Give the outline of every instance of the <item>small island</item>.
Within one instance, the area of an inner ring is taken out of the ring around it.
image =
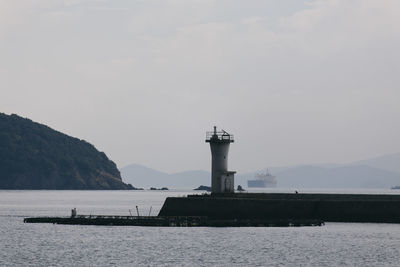
[[[200,185],[200,186],[192,190],[202,191],[206,191],[211,192],[211,187],[209,186]]]
[[[157,189],[159,188],[151,187],[150,190],[156,190],[165,191],[170,190],[166,187],[164,187]]]

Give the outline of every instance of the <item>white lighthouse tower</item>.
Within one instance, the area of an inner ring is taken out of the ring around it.
[[[211,189],[212,193],[234,193],[234,177],[235,171],[228,171],[228,156],[230,143],[234,142],[232,135],[223,130],[217,133],[217,128],[218,127],[214,126],[214,132],[206,132],[206,142],[210,143],[211,152],[212,156],[212,166],[211,185]]]

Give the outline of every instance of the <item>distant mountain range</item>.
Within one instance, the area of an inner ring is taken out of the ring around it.
[[[278,187],[285,188],[389,188],[400,183],[400,173],[392,172],[364,165],[349,165],[351,166],[333,167],[305,166],[290,167],[285,170],[278,172],[270,171],[277,177]],[[247,185],[247,178],[254,176],[253,174],[243,175],[239,174],[236,179],[237,183]]]
[[[142,165],[136,164],[131,164],[120,169],[122,178],[124,182],[128,183],[132,183],[136,187],[148,188],[153,187],[161,187],[184,188],[194,188],[200,185],[206,185],[210,184],[210,172],[199,170],[174,173],[170,174],[146,167]]]
[[[397,154],[393,154],[381,156],[359,161],[353,163],[353,165],[365,165],[376,168],[393,172],[397,172],[400,173],[400,153],[395,153]]]
[[[335,164],[309,165],[278,167],[269,168],[270,172],[277,177],[278,183],[278,187],[283,188],[389,188],[396,185],[400,185],[400,153],[382,156],[355,162],[348,164]],[[194,188],[200,185],[210,185],[210,172],[204,171],[189,171],[170,174],[162,172],[137,164],[132,164],[120,169],[123,181],[130,183],[137,187],[143,187],[147,188],[153,186],[159,187],[164,186],[172,188]],[[255,174],[261,171],[246,173],[238,173],[235,177],[235,185],[241,185],[247,188],[247,180],[253,178]]]
[[[181,172],[169,174],[136,164],[129,165],[118,170],[115,164],[104,153],[97,150],[94,146],[83,140],[69,136],[43,125],[22,117],[0,113],[0,189],[133,189],[132,185],[145,188],[155,187],[182,188],[196,188],[201,185],[210,186],[211,180],[209,171],[198,170]],[[389,188],[400,184],[400,153],[362,160],[348,164],[334,164],[291,166],[276,167],[269,168],[271,173],[277,177],[278,187],[283,188]],[[246,188],[248,179],[252,179],[258,171],[248,173],[238,173],[235,178],[235,185],[241,185]],[[264,171],[268,166],[262,166]]]

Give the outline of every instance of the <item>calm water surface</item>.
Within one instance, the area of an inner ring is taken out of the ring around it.
[[[77,226],[42,224],[23,224],[23,217],[52,215],[69,216],[71,208],[76,207],[80,214],[102,214],[129,215],[129,210],[136,215],[135,205],[139,205],[139,214],[148,215],[151,206],[153,215],[157,214],[167,196],[180,196],[192,193],[188,191],[170,191],[166,192],[142,191],[0,191],[0,266],[344,266],[400,266],[400,225],[392,224],[375,224],[329,223],[322,227],[282,228],[255,228],[251,227],[233,228],[178,228],[115,226]]]

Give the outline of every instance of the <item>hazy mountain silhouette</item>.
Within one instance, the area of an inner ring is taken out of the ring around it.
[[[210,173],[206,171],[199,170],[191,171],[187,171],[175,173],[170,174],[146,167],[142,165],[136,164],[131,164],[120,169],[122,178],[124,182],[129,183],[133,183],[137,187],[149,188],[152,187],[163,187],[163,186],[171,188],[194,188],[200,185],[210,185],[211,183]]]
[[[385,155],[378,157],[376,157],[359,161],[352,163],[355,165],[367,165],[372,167],[381,169],[393,172],[397,172],[400,173],[400,153],[396,153],[396,154]]]
[[[319,188],[389,188],[394,185],[400,183],[400,174],[379,169],[364,165],[355,165],[353,166],[346,166],[342,167],[326,168],[314,166],[303,166],[292,168],[276,174],[278,181],[279,187]]]
[[[395,185],[400,185],[400,153],[398,154],[388,155],[347,164],[331,164],[288,166],[269,168],[270,172],[277,177],[278,183],[278,187],[283,188],[385,188],[389,188]],[[121,173],[124,181],[139,186],[147,187],[154,186],[169,186],[175,188],[194,188],[200,185],[210,185],[210,172],[204,171],[190,171],[172,174],[161,172],[137,164],[133,164],[121,169]],[[257,171],[246,173],[238,173],[235,177],[235,185],[241,185],[247,188],[247,180],[254,179],[254,175],[262,171]]]

